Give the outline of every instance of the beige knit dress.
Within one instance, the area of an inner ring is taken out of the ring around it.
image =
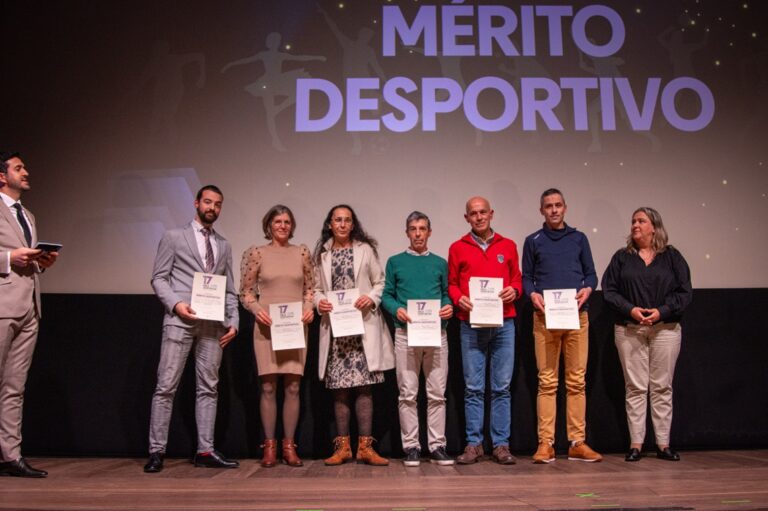
[[[309,248],[304,245],[290,245],[283,247],[271,245],[252,246],[243,253],[241,268],[240,300],[244,308],[248,309],[254,316],[263,309],[269,312],[269,303],[303,302],[303,311],[311,310],[313,306],[313,270]],[[254,349],[259,375],[276,374],[294,374],[303,375],[306,358],[306,348],[286,350],[273,351],[270,335],[270,328],[256,322],[254,329]],[[305,325],[305,340],[308,330]]]

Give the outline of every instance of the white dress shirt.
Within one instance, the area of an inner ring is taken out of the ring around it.
[[[204,227],[196,219],[191,221],[201,259],[205,264],[206,256],[206,249],[205,236],[203,233]],[[218,259],[218,247],[214,235],[214,231],[212,227],[210,229],[210,240],[213,251],[214,261],[214,267],[216,266],[216,262]]]
[[[20,199],[18,202],[0,191],[0,198],[2,198],[3,202],[9,209],[13,217],[16,221],[22,231],[24,230],[18,220],[16,208],[13,206],[17,203],[21,204]],[[2,269],[2,273],[9,274],[11,270],[11,250],[9,250],[7,254],[6,260],[0,267]],[[31,229],[32,223],[22,207],[21,212]]]

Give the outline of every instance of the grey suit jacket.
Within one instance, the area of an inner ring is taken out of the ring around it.
[[[185,227],[167,230],[160,242],[154,265],[151,283],[155,293],[166,309],[164,324],[184,327],[193,325],[176,315],[172,309],[180,302],[190,303],[192,286],[195,272],[204,272],[204,264],[198,250],[192,225],[188,223]],[[227,282],[224,326],[239,329],[238,299],[233,280],[231,246],[227,240],[214,231],[214,241],[219,249],[216,265],[212,273],[226,276]]]
[[[0,268],[0,318],[18,318],[24,316],[33,306],[37,307],[38,314],[40,314],[39,268],[36,262],[24,268],[11,266],[9,273],[2,273],[10,251],[14,250],[20,247],[28,247],[22,231],[14,215],[1,199],[0,202],[0,260],[3,264]],[[29,220],[32,237],[32,247],[37,243],[36,223],[33,215],[24,207],[25,214]]]

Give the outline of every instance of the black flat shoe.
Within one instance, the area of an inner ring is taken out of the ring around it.
[[[238,461],[226,459],[222,454],[215,450],[214,450],[209,453],[203,454],[199,453],[195,455],[193,462],[196,467],[217,468],[236,468],[240,466]]]
[[[657,458],[669,461],[680,461],[680,456],[677,452],[672,450],[670,447],[667,447],[662,450],[658,448],[656,450],[656,454]]]
[[[48,473],[45,471],[36,469],[27,464],[26,460],[22,457],[14,461],[0,463],[0,476],[24,477],[27,478],[42,478],[47,477]]]
[[[160,452],[150,453],[148,462],[144,465],[144,472],[149,473],[157,473],[163,470],[163,465],[164,457],[163,453]]]
[[[627,462],[636,462],[640,460],[641,458],[641,452],[639,449],[635,448],[631,448],[627,454],[626,453],[625,460]]]

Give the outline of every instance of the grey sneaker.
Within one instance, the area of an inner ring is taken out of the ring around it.
[[[417,448],[406,449],[406,456],[403,462],[405,466],[411,467],[415,467],[420,465],[420,450]]]
[[[446,453],[444,446],[441,446],[430,452],[430,462],[439,465],[454,465],[455,461]]]

